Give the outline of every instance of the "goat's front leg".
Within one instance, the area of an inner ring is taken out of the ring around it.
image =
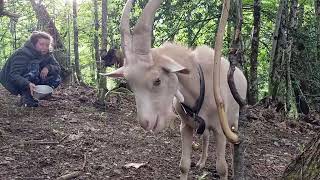
[[[202,136],[202,152],[201,157],[197,164],[197,168],[198,166],[201,170],[204,167],[208,156],[208,149],[209,141],[210,133],[208,129],[206,130],[205,130]]]
[[[187,180],[188,174],[191,164],[191,159],[192,143],[193,133],[193,129],[187,125],[183,122],[181,122],[180,128],[182,144],[182,152],[180,164],[180,172],[181,172],[180,176],[180,180]]]
[[[228,174],[228,168],[227,163],[225,158],[226,150],[226,138],[222,131],[222,130],[219,132],[215,132],[216,142],[216,153],[217,159],[216,164],[216,168],[221,180],[227,180]]]

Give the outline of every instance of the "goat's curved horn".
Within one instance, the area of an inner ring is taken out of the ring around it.
[[[151,47],[152,34],[154,18],[156,10],[157,10],[163,1],[164,0],[150,0],[145,7],[142,14],[139,19],[134,29],[133,34],[134,47],[137,53],[142,54],[146,54],[150,51]]]
[[[124,53],[125,58],[127,53],[127,52],[131,50],[132,46],[131,44],[132,39],[132,35],[131,35],[129,22],[130,18],[130,14],[132,7],[133,4],[135,0],[128,0],[126,3],[125,8],[124,6],[123,12],[121,18],[120,28],[121,36],[121,47]]]

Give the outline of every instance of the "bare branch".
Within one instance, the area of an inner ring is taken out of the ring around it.
[[[233,143],[239,143],[239,138],[236,134],[232,132],[228,124],[228,122],[226,118],[225,108],[224,107],[224,103],[221,96],[220,87],[220,67],[221,61],[222,47],[223,37],[228,17],[229,13],[230,5],[230,0],[224,0],[223,5],[221,17],[220,19],[218,31],[215,42],[214,66],[214,75],[213,79],[214,83],[214,97],[217,105],[220,123],[224,133],[229,141]]]
[[[4,7],[4,0],[0,0],[0,17],[3,16],[7,16],[11,18],[15,21],[17,21],[20,16],[20,15],[13,13],[10,12],[5,10]]]

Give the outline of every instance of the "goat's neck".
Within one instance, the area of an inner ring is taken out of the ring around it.
[[[169,44],[164,45],[163,47],[154,49],[159,54],[163,54],[168,56],[175,60],[175,61],[183,66],[189,70],[191,72],[188,74],[183,74],[177,73],[177,74],[179,81],[179,89],[182,94],[184,97],[184,103],[192,108],[195,104],[196,99],[199,97],[200,91],[200,80],[199,73],[197,68],[198,66],[197,62],[195,62],[195,58],[194,55],[191,50],[181,46],[169,43]]]
[[[194,107],[195,106],[195,102],[199,96],[200,94],[200,80],[199,73],[197,68],[197,64],[193,62],[189,62],[191,63],[184,64],[190,71],[190,73],[186,75],[182,74],[178,74],[179,83],[180,87],[180,91],[184,97],[184,103],[190,107]]]

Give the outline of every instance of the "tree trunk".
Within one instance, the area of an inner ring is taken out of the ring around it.
[[[315,10],[316,22],[316,26],[317,42],[317,54],[316,58],[317,62],[320,62],[320,0],[315,0]]]
[[[71,60],[71,35],[70,31],[71,33],[70,26],[70,12],[68,11],[66,12],[67,14],[67,43],[67,47],[68,45],[67,52],[67,66],[70,68],[71,74],[68,79],[64,80],[67,81],[69,83],[74,83],[74,73],[73,66]],[[69,11],[69,6],[70,7],[67,1],[65,1],[65,6],[67,6]]]
[[[277,70],[279,67],[281,63],[280,62],[281,57],[280,46],[282,36],[281,31],[282,22],[283,18],[283,14],[285,7],[287,3],[287,0],[281,0],[279,4],[275,28],[273,35],[273,40],[271,53],[271,57],[269,73],[269,95],[275,98],[275,97],[277,93],[279,83],[279,76]]]
[[[305,148],[303,153],[301,154],[294,160],[289,164],[283,174],[282,179],[287,180],[316,180],[320,179],[320,132],[318,132],[318,134],[309,142]]]
[[[286,69],[285,70],[286,74],[285,79],[285,111],[287,114],[290,110],[291,109],[290,102],[292,95],[291,77],[290,72],[291,74],[291,67],[290,67],[292,55],[292,40],[288,40],[287,50],[286,48],[285,53],[285,65]]]
[[[107,42],[108,44],[107,37],[108,30],[107,27],[107,22],[108,18],[107,13],[108,13],[107,4],[107,0],[102,0],[102,38],[101,47],[102,51],[107,51]]]
[[[10,34],[11,32],[13,42],[12,45],[13,53],[17,48],[17,40],[16,31],[16,27],[17,21],[10,21]],[[14,14],[16,10],[15,6],[15,2],[11,2],[12,3],[12,7],[13,8],[12,10]]]
[[[55,57],[59,63],[62,71],[61,74],[63,80],[69,76],[71,74],[69,69],[70,69],[67,65],[67,61],[66,59],[67,55],[67,51],[63,44],[63,41],[58,31],[50,17],[44,5],[35,3],[35,0],[30,0],[32,7],[36,14],[38,20],[42,26],[42,30],[47,32],[53,37],[54,41],[54,50],[55,48],[54,55]]]
[[[233,38],[231,47],[230,49],[228,58],[230,62],[230,65],[228,73],[228,84],[231,90],[231,92],[234,98],[240,106],[241,107],[246,105],[246,101],[243,99],[241,97],[237,91],[234,81],[233,75],[235,70],[236,66],[240,68],[241,70],[241,65],[243,57],[243,47],[241,43],[242,21],[243,23],[242,8],[242,2],[241,0],[238,0],[234,1],[233,5],[235,9],[234,14],[235,12],[236,25]]]
[[[82,83],[82,78],[80,66],[79,59],[79,54],[78,45],[79,47],[78,40],[79,40],[78,33],[77,15],[77,0],[73,0],[73,22],[74,40],[74,55],[75,69],[77,80],[78,83]]]
[[[99,75],[101,74],[98,74],[103,72],[102,69],[104,69],[100,56],[99,45],[99,28],[98,9],[98,5],[97,0],[93,0],[94,8],[94,27],[95,31],[94,36],[94,44],[95,58],[97,70],[98,94],[98,96],[97,103],[102,105],[104,101],[104,95],[106,91],[106,87],[102,86],[106,84],[102,84],[101,82],[101,78],[105,78],[104,79],[106,78]]]
[[[94,49],[95,54],[94,52],[95,61],[97,66],[97,68],[98,72],[99,73],[100,67],[100,61],[99,44],[99,26],[98,11],[98,7],[97,0],[93,0],[94,7],[93,11],[94,15],[94,43],[93,41]],[[98,81],[100,78],[99,74],[98,74]]]
[[[3,16],[4,14],[4,0],[0,0],[0,16]]]
[[[108,43],[107,39],[108,31],[107,27],[108,15],[107,17],[108,10],[107,5],[108,1],[106,0],[102,0],[102,38],[101,47],[101,51],[106,53],[107,51],[107,47]],[[101,77],[100,79],[99,86],[100,87],[102,91],[99,95],[99,99],[103,101],[105,94],[108,90],[107,89],[107,80],[105,77]],[[100,62],[101,69],[101,73],[105,73],[106,71],[103,64]],[[101,52],[100,56],[102,54]],[[101,56],[100,59],[101,61]]]
[[[287,45],[285,61],[286,65],[286,112],[290,111],[290,104],[292,96],[292,91],[291,72],[291,62],[292,58],[298,57],[296,55],[297,52],[295,46],[296,38],[294,38],[294,37],[297,32],[297,16],[298,0],[291,0],[290,13],[289,17],[290,19],[288,25]]]
[[[19,15],[14,13],[9,12],[4,9],[4,0],[0,0],[0,17],[5,16],[7,16],[11,18],[15,21],[17,21],[17,20],[19,17]]]
[[[254,0],[254,10],[253,14],[254,18],[253,27],[253,31],[251,49],[250,68],[249,94],[248,97],[248,103],[252,105],[256,104],[258,100],[258,88],[257,73],[258,59],[257,61],[258,56],[259,42],[260,24],[261,8],[261,0]]]
[[[293,91],[295,98],[295,103],[298,114],[302,113],[306,115],[307,114],[309,114],[310,110],[310,108],[305,95],[306,90],[304,86],[301,86],[304,84],[299,77],[293,77],[295,76],[291,77],[291,80]],[[293,69],[294,70],[301,68],[301,60],[305,59],[302,52],[303,52],[305,48],[304,46],[305,40],[303,37],[299,36],[294,36],[293,43],[292,57],[291,64],[292,73],[294,73]],[[295,32],[291,33],[294,35],[299,33],[296,32],[304,30],[303,29],[304,15],[304,4],[299,4],[299,9],[297,15],[297,26]]]
[[[96,68],[97,70],[96,65],[96,63],[91,63],[90,70],[90,77],[92,82],[95,82],[96,80]],[[94,47],[91,46],[90,48],[91,56],[92,59],[95,59],[95,54]]]
[[[276,21],[280,20],[279,25],[275,31],[274,36],[277,42],[273,43],[272,52],[272,61],[270,67],[272,68],[270,74],[270,80],[269,89],[270,95],[274,98],[279,95],[284,96],[286,92],[285,84],[286,82],[286,71],[287,73],[286,65],[288,54],[288,14],[289,10],[288,5],[288,0],[283,0],[280,2],[278,15],[280,16],[278,20]]]
[[[240,136],[240,143],[234,145],[233,160],[232,165],[233,163],[233,179],[242,180],[246,179],[245,163],[245,159],[244,154],[247,142],[246,137],[247,136],[246,131],[246,123],[248,122],[246,119],[246,101],[243,99],[241,97],[237,91],[234,81],[233,75],[236,66],[241,64],[242,60],[242,56],[243,48],[241,40],[242,20],[243,22],[242,9],[242,0],[236,0],[233,4],[234,11],[236,24],[232,44],[230,49],[229,56],[230,65],[228,73],[228,83],[232,94],[235,99],[240,106],[240,110],[238,132]]]

